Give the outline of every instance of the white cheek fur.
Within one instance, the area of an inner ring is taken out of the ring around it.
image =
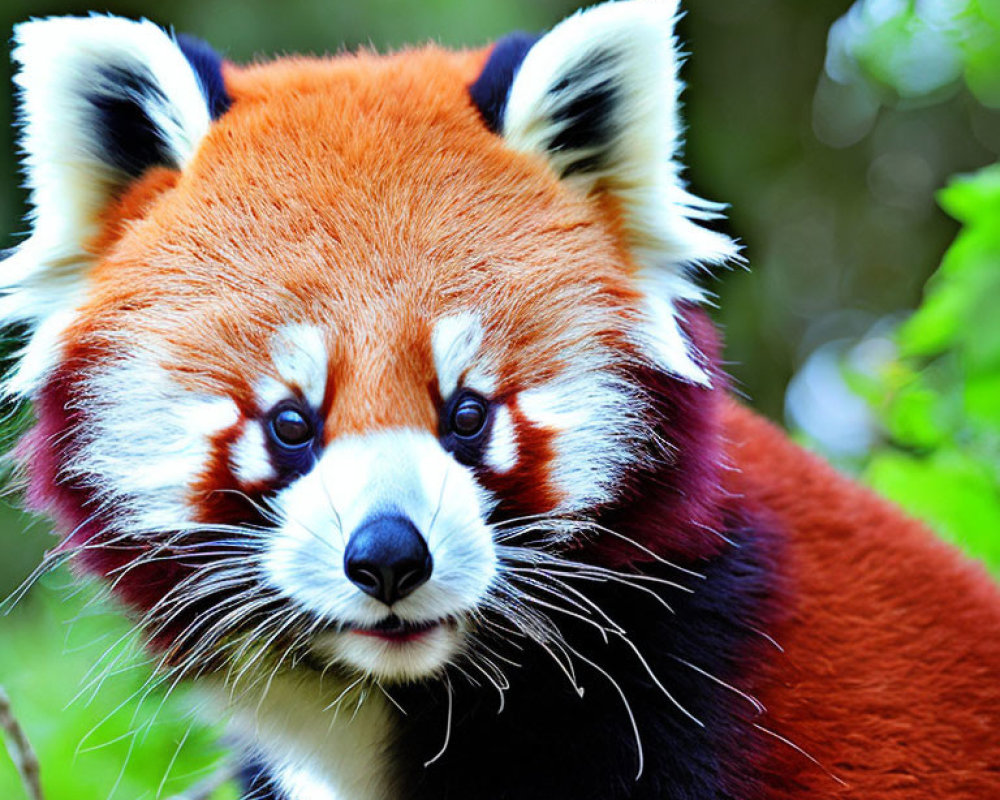
[[[637,462],[643,443],[653,437],[645,417],[643,402],[632,385],[606,368],[565,374],[546,384],[521,392],[517,398],[518,407],[532,423],[555,434],[555,455],[551,467],[551,479],[561,494],[558,512],[588,511],[616,497],[622,473]]]
[[[169,531],[190,524],[194,514],[186,493],[210,461],[212,437],[237,423],[239,416],[235,403],[228,397],[198,396],[178,385],[153,356],[146,354],[124,358],[92,376],[78,402],[90,423],[82,430],[80,455],[65,468],[95,489],[102,506],[114,509],[114,525],[137,533]]]

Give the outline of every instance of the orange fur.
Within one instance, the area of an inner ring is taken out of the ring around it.
[[[67,339],[79,345],[111,318],[134,334],[174,345],[178,371],[191,362],[203,365],[190,381],[222,387],[247,399],[271,333],[293,309],[303,319],[337,326],[331,376],[338,389],[330,413],[330,436],[394,423],[433,427],[437,421],[424,390],[433,378],[427,343],[428,324],[457,307],[483,308],[490,348],[501,353],[501,384],[511,391],[548,377],[561,367],[553,335],[567,343],[617,338],[615,319],[630,315],[629,257],[614,223],[609,230],[610,203],[595,204],[565,188],[545,165],[511,152],[481,124],[465,93],[485,54],[456,54],[431,48],[384,57],[365,54],[326,60],[293,60],[227,71],[234,108],[213,126],[191,168],[151,199],[146,179],[108,213],[100,243],[115,242],[93,274],[91,298]],[[119,239],[123,224],[134,216],[138,196],[149,212]],[[121,309],[151,306],[141,321],[120,318]],[[242,355],[230,359],[227,341]]]

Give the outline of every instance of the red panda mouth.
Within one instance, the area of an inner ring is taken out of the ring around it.
[[[403,620],[394,615],[372,626],[350,626],[344,630],[360,635],[371,637],[395,644],[403,644],[419,640],[440,627],[453,624],[452,620],[448,618],[421,622],[412,622]]]

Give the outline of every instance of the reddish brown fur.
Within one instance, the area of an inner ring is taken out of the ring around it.
[[[912,800],[916,798],[981,799],[1000,795],[1000,594],[981,566],[964,558],[920,524],[791,443],[783,433],[740,406],[728,404],[724,425],[735,467],[728,480],[729,489],[773,511],[788,532],[787,562],[783,566],[793,585],[793,606],[786,624],[771,633],[785,652],[774,654],[768,674],[757,677],[753,689],[768,708],[770,724],[847,783],[842,787],[788,746],[776,745],[765,767],[773,786],[767,798],[863,798],[867,800]]]

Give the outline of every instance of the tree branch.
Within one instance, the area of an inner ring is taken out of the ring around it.
[[[20,776],[29,800],[44,800],[40,779],[40,765],[34,750],[23,729],[13,713],[7,692],[0,685],[0,728],[3,732],[8,751]]]

